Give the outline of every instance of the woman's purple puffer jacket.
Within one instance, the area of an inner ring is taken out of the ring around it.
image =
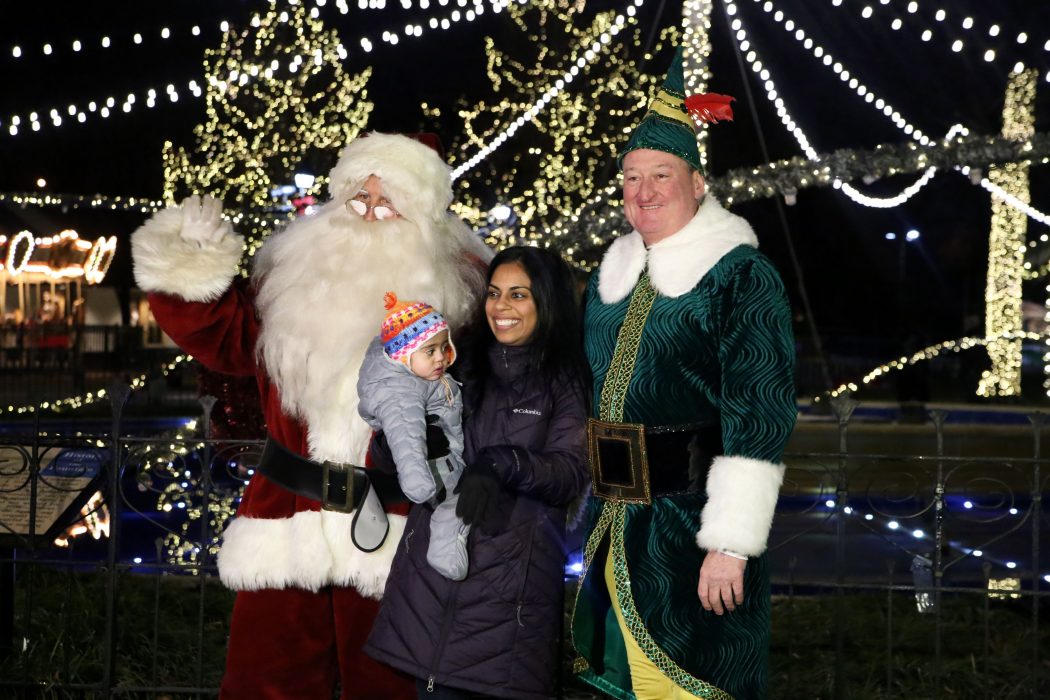
[[[501,522],[491,535],[476,526],[471,529],[468,578],[460,582],[447,580],[426,563],[431,507],[424,504],[412,507],[403,538],[393,562],[382,606],[365,649],[371,656],[409,674],[442,685],[499,697],[531,699],[552,697],[558,664],[557,649],[562,620],[566,508],[583,493],[589,480],[586,456],[586,410],[584,393],[568,381],[551,381],[529,370],[527,348],[495,345],[488,351],[491,369],[478,410],[464,414],[465,463],[484,460],[493,465],[505,486],[500,505]],[[467,405],[473,405],[470,382],[463,386]]]

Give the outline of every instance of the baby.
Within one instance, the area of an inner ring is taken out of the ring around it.
[[[389,312],[382,324],[380,334],[371,342],[360,370],[358,386],[360,416],[374,429],[384,432],[396,465],[398,480],[405,495],[415,503],[428,502],[434,506],[427,560],[434,569],[451,580],[463,580],[468,572],[467,537],[470,528],[455,516],[457,496],[453,493],[463,470],[462,398],[458,384],[445,373],[456,357],[446,320],[432,306],[422,302],[399,302],[394,294],[388,291],[383,300]],[[427,423],[437,423],[449,442],[449,454],[428,461],[426,439]]]

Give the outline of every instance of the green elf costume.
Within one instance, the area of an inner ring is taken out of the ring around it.
[[[596,417],[590,422],[589,439],[595,495],[589,506],[584,565],[571,626],[581,679],[614,698],[649,698],[652,691],[636,691],[631,670],[637,658],[668,681],[674,693],[659,696],[748,699],[767,697],[770,624],[769,576],[764,552],[783,474],[781,454],[795,423],[794,352],[790,309],[780,277],[768,259],[757,250],[757,239],[746,221],[722,208],[711,195],[702,196],[695,215],[682,229],[647,247],[637,230],[614,241],[586,292],[585,347],[594,376]],[[695,125],[686,106],[679,49],[665,83],[618,159],[637,148],[671,153],[700,171]],[[704,610],[698,597],[698,573],[707,553],[716,551],[745,561],[742,604],[723,615]]]

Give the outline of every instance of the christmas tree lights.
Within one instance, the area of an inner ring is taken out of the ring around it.
[[[303,166],[319,170],[364,128],[372,108],[366,88],[372,69],[348,76],[341,67],[345,52],[335,31],[327,29],[319,19],[311,17],[301,3],[280,11],[272,0],[269,11],[246,32],[227,31],[218,49],[206,51],[206,120],[195,128],[196,145],[193,154],[166,141],[164,148],[164,200],[171,201],[194,192],[212,194],[234,209],[271,209],[277,202],[272,190],[291,181],[294,173]],[[267,229],[261,227],[246,231],[248,255],[253,255]],[[317,193],[325,181],[318,177],[311,192]]]
[[[502,143],[506,123],[513,123],[513,115],[529,113],[541,92],[540,86],[553,85],[558,91],[544,93],[545,109],[531,111],[531,148],[465,173],[458,182],[456,213],[479,224],[488,210],[497,203],[511,207],[516,216],[516,228],[497,227],[491,230],[489,242],[499,247],[521,242],[556,247],[569,261],[586,268],[594,264],[597,249],[606,241],[587,235],[569,235],[570,227],[576,228],[584,203],[600,194],[602,210],[614,206],[604,196],[616,179],[615,152],[663,77],[638,71],[638,58],[630,52],[641,43],[641,30],[635,17],[638,0],[622,16],[612,12],[597,13],[589,22],[582,21],[582,7],[575,3],[547,0],[524,7],[513,5],[507,9],[512,20],[530,35],[528,45],[539,49],[535,58],[515,59],[487,40],[488,71],[493,97],[461,111],[463,137],[453,150],[454,154]],[[646,61],[678,41],[678,29],[668,28],[661,31]],[[571,92],[563,81],[566,73],[574,77]],[[604,214],[587,223],[604,224]],[[486,200],[486,192],[495,192],[496,201]],[[597,54],[605,54],[604,62],[595,61]]]

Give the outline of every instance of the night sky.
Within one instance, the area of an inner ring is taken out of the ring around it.
[[[203,51],[219,43],[221,19],[243,28],[251,14],[267,7],[261,0],[181,0],[177,2],[63,2],[5,3],[0,36],[0,192],[33,192],[40,177],[52,193],[160,197],[162,180],[160,153],[164,139],[192,146],[191,129],[203,116],[203,100],[192,98],[184,87],[189,78],[203,78]],[[788,251],[788,236],[793,241],[817,326],[831,348],[874,342],[891,349],[981,332],[990,209],[988,193],[957,173],[947,171],[902,206],[887,210],[866,208],[827,188],[800,191],[795,206],[784,206],[786,230],[770,198],[734,207],[754,224],[762,247],[782,271],[800,319],[802,312],[799,277]],[[779,0],[773,3],[862,81],[931,137],[940,137],[957,121],[975,133],[996,134],[1001,128],[1003,94],[1008,74],[1018,60],[1040,71],[1036,129],[1045,133],[1050,122],[1050,3],[1033,0],[918,0],[912,13],[906,1]],[[485,13],[480,19],[390,45],[377,40],[385,29],[401,30],[408,21],[447,16],[456,3],[404,10],[396,0],[383,10],[352,9],[344,16],[330,0],[319,11],[351,50],[344,68],[353,73],[373,65],[371,128],[392,132],[450,128],[426,122],[419,105],[422,100],[453,110],[457,99],[482,100],[486,89],[483,37],[489,35],[526,57],[529,46],[514,47],[522,35],[503,14]],[[909,140],[896,126],[814,59],[753,0],[739,0],[739,13],[790,111],[819,153]],[[768,104],[761,82],[747,70],[753,105],[748,100],[722,3],[715,2],[711,90],[736,95],[736,120],[712,131],[710,173],[767,162],[756,135],[763,134],[770,160],[801,153]],[[130,279],[127,238],[143,215],[0,205],[0,233],[10,235],[26,227],[41,236],[74,227],[87,237],[116,233],[124,244],[107,282],[124,285]],[[139,103],[128,115],[118,109],[125,94],[153,87],[162,93],[168,82],[182,87],[178,104],[163,99],[152,110]],[[65,115],[66,106],[115,96],[118,110],[106,120],[92,114],[83,125]],[[639,14],[647,27],[678,23],[680,3],[647,0]],[[1044,166],[1031,170],[1032,205],[1050,212],[1050,169]],[[917,178],[914,174],[856,186],[869,194],[894,195]],[[523,129],[494,158],[528,148],[528,129]],[[585,18],[602,9],[623,9],[627,3],[586,3]],[[1025,297],[1043,303],[1044,282],[1033,282]],[[359,36],[370,35],[377,48],[366,54],[356,44]],[[63,125],[54,127],[46,113],[55,106],[63,113]],[[922,233],[918,242],[904,244],[901,235],[912,227]],[[29,130],[27,114],[40,112],[41,130]],[[18,136],[8,134],[12,116],[22,117]],[[1030,222],[1029,239],[1047,231],[1045,226]],[[649,71],[660,69],[670,56],[656,56]],[[100,47],[102,36],[111,36],[111,48]],[[144,36],[140,46],[130,40],[136,31]],[[189,33],[195,23],[203,28],[200,37]],[[950,47],[956,39],[964,41],[958,53]],[[74,39],[84,44],[78,53],[71,49]]]

